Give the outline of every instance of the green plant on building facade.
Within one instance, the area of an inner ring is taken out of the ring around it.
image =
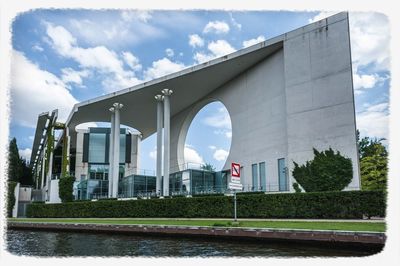
[[[298,183],[292,184],[297,193],[299,189],[299,185],[307,192],[339,191],[343,190],[351,181],[353,172],[351,159],[344,157],[337,150],[336,154],[331,148],[327,150],[319,152],[318,150],[314,149],[314,159],[305,163],[307,164],[299,166],[295,161],[294,164],[293,177]]]
[[[76,178],[68,173],[66,173],[65,176],[61,177],[59,181],[59,198],[60,198],[62,202],[70,202],[74,200],[73,191],[73,184]]]

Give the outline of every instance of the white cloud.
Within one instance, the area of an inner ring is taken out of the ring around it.
[[[21,157],[27,161],[27,162],[30,161],[32,150],[29,148],[25,148],[27,149],[19,150],[19,153],[20,157]]]
[[[193,47],[194,48],[199,47],[203,47],[204,45],[204,41],[199,35],[195,34],[191,34],[190,36],[189,34],[189,45]]]
[[[365,136],[388,139],[388,124],[389,120],[388,111],[388,103],[378,103],[380,104],[371,105],[367,107],[364,111],[357,113],[356,118],[357,124],[357,128],[359,129],[362,136]]]
[[[139,63],[139,59],[132,54],[133,53],[127,52],[123,52],[122,55],[125,62],[133,71],[140,71],[142,69],[142,65]]]
[[[149,80],[157,78],[172,73],[182,70],[186,66],[182,63],[178,62],[173,62],[169,59],[168,58],[164,58],[153,62],[151,67],[150,67],[144,72],[144,76],[146,80]]]
[[[240,31],[242,27],[242,25],[236,21],[233,17],[232,13],[229,13],[230,15],[231,22],[234,27],[235,27]]]
[[[28,139],[33,141],[34,140],[34,136],[32,135],[33,136],[29,136]]]
[[[223,107],[217,109],[219,110],[211,116],[205,117],[203,121],[203,123],[209,126],[222,129],[231,129],[231,120],[228,111]]]
[[[322,11],[324,12],[321,12],[314,17],[309,19],[308,22],[311,23],[324,19],[337,13],[339,12],[326,11]]]
[[[149,152],[149,157],[154,160],[158,159],[157,158],[157,146],[154,146],[152,151]],[[161,156],[163,161],[164,155],[164,145],[162,145],[161,152],[162,155]],[[163,165],[162,163],[162,167],[163,169]]]
[[[212,150],[215,150],[216,148],[217,147],[213,145],[209,145],[208,148]]]
[[[249,40],[243,41],[242,45],[243,45],[244,48],[247,47],[254,45],[263,41],[265,41],[265,37],[262,35],[261,35],[256,38],[251,39]]]
[[[193,57],[193,58],[197,63],[201,63],[209,61],[215,58],[216,58],[216,56],[212,54],[208,54],[200,52],[196,52],[194,56]]]
[[[203,33],[215,33],[217,34],[228,33],[230,29],[228,24],[226,22],[222,21],[211,21],[207,23],[203,30]]]
[[[70,93],[66,87],[65,83],[52,73],[43,70],[26,58],[22,52],[12,50],[11,81],[11,115],[14,121],[21,126],[36,127],[37,118],[40,113],[58,109],[58,113],[59,121],[65,121],[69,114],[73,106],[77,101]]]
[[[142,22],[146,23],[152,18],[151,11],[144,10],[140,10],[130,11],[125,10],[121,12],[121,16],[124,21],[129,22],[133,21],[134,20],[138,20]]]
[[[165,52],[168,58],[169,57],[173,57],[174,56],[174,52],[173,49],[169,48],[168,47],[165,51]]]
[[[224,133],[226,137],[230,139],[231,137],[232,139],[232,131],[225,131],[225,133]]]
[[[46,25],[46,30],[47,36],[51,39],[51,43],[50,43],[53,47],[60,55],[67,56],[70,54],[73,47],[77,42],[76,38],[73,37],[70,32],[65,29],[64,27],[60,26],[54,26],[50,23],[46,22],[43,23]]]
[[[209,43],[207,48],[212,53],[207,53],[197,52],[193,57],[196,62],[199,63],[205,62],[211,60],[215,58],[220,57],[233,52],[236,51],[227,41],[223,40],[216,40],[218,41],[213,41]]]
[[[371,13],[350,13],[349,19],[350,23],[350,31],[352,54],[352,59],[356,69],[362,66],[373,64],[376,70],[389,70],[389,56],[390,34],[388,18],[382,14],[370,12]]]
[[[233,52],[236,51],[227,41],[223,40],[217,40],[217,41],[209,43],[208,48],[216,57],[219,57]]]
[[[213,155],[213,158],[218,161],[225,161],[227,158],[229,154],[229,152],[223,149],[216,149]]]
[[[200,165],[201,163],[201,165],[205,164],[204,160],[194,148],[189,145],[185,145],[184,151],[184,155],[185,163],[192,163]]]
[[[92,46],[106,46],[106,47],[120,50],[123,47],[130,47],[148,41],[154,41],[160,38],[167,36],[167,32],[161,27],[157,27],[147,23],[151,18],[151,13],[145,12],[126,11],[120,13],[125,15],[118,16],[107,14],[107,12],[102,12],[96,16],[92,16],[88,19],[71,19],[69,24],[66,24],[65,27],[70,30],[79,41]]]
[[[32,50],[40,52],[44,51],[44,49],[38,44],[36,44],[32,46]]]
[[[358,94],[362,93],[362,91],[366,89],[370,89],[374,87],[378,84],[381,83],[387,79],[389,77],[382,77],[377,74],[357,74],[357,73],[353,75],[353,80],[355,93]]]
[[[50,23],[45,22],[47,35],[50,39],[50,43],[56,52],[58,52],[61,56],[75,60],[83,69],[92,69],[97,71],[104,75],[104,79],[102,82],[103,87],[107,92],[111,92],[135,85],[141,82],[135,75],[133,71],[128,71],[123,68],[123,61],[120,60],[115,52],[103,46],[99,46],[86,48],[82,48],[78,46],[75,38],[71,34],[71,33],[61,26],[54,26]],[[125,53],[123,56],[124,60],[128,60],[129,64],[136,62],[134,61],[133,55]],[[132,65],[135,68],[140,66],[136,65]]]
[[[389,56],[390,34],[388,18],[383,14],[371,12],[349,12],[350,35],[353,65],[356,73],[359,68],[371,64],[373,64],[376,70],[389,70]],[[332,15],[337,12],[322,12],[308,21],[311,23]]]
[[[65,68],[60,70],[63,72],[61,78],[64,83],[75,83],[79,85],[82,85],[82,77],[88,77],[90,73],[88,70],[77,71],[71,68]]]

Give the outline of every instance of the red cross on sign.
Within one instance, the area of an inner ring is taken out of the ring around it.
[[[240,177],[240,164],[236,163],[232,163],[231,166],[231,175],[234,177]]]

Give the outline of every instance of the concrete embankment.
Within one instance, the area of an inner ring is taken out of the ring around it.
[[[62,223],[30,222],[8,222],[8,229],[15,229],[38,230],[61,231],[88,232],[95,233],[115,233],[134,234],[157,235],[169,235],[209,237],[254,240],[301,242],[328,244],[361,245],[383,246],[386,239],[385,233],[371,232],[358,232],[346,231],[314,230],[288,229],[249,228],[233,227],[184,226],[164,225],[132,225],[77,223]]]

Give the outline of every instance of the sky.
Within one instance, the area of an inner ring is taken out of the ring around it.
[[[11,78],[10,82],[11,110],[10,138],[16,137],[21,156],[29,159],[38,114],[59,108],[59,121],[65,121],[75,103],[123,89],[216,58],[305,25],[333,14],[325,12],[243,11],[177,11],[49,9],[38,9],[17,15],[12,25]],[[349,13],[357,127],[363,136],[388,138],[388,113],[390,69],[389,40],[389,23],[385,14],[372,13]],[[232,135],[229,115],[222,103],[214,102],[203,108],[194,118],[186,138],[185,151],[185,161],[196,164],[211,163],[218,170],[222,168],[228,155]],[[141,168],[155,170],[156,142],[154,135],[141,142]]]

